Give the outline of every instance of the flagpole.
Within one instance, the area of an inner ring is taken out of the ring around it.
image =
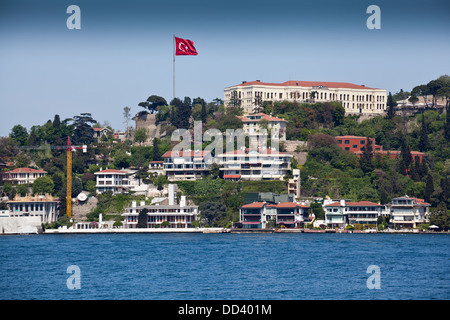
[[[175,99],[175,35],[173,35],[173,99]]]

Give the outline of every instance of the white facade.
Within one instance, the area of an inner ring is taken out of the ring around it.
[[[251,137],[258,137],[262,135],[268,138],[277,139],[282,141],[286,139],[286,127],[287,121],[283,119],[276,117],[271,116],[263,113],[257,113],[244,116],[237,116],[243,123],[243,131]],[[261,124],[263,120],[267,122],[267,128],[262,128]]]
[[[291,169],[291,161],[292,155],[267,148],[250,149],[246,148],[243,148],[238,150],[217,155],[218,162],[221,166],[220,170],[224,173],[223,178],[231,180],[281,180]]]
[[[326,225],[331,228],[343,228],[348,224],[352,225],[356,224],[371,225],[376,228],[378,216],[381,216],[384,206],[368,201],[348,202],[345,200],[341,200],[338,202],[334,202],[331,200],[324,200],[325,220]]]
[[[55,198],[50,195],[38,195],[34,196],[27,196],[23,197],[17,196],[12,200],[7,202],[9,209],[9,217],[39,217],[41,223],[51,223],[57,221],[58,215],[58,203],[59,199]]]
[[[429,223],[429,210],[430,204],[425,202],[423,199],[413,198],[406,196],[392,199],[392,202],[387,206],[390,210],[391,220],[390,222],[394,224],[394,228],[415,228],[418,224]]]
[[[121,170],[105,169],[107,170],[101,170],[95,173],[96,179],[96,185],[97,193],[101,194],[102,192],[110,191],[114,194],[121,193],[129,190],[129,172]]]
[[[322,102],[337,101],[341,102],[347,114],[382,114],[386,109],[386,103],[387,99],[386,90],[348,83],[338,82],[302,81],[287,81],[283,83],[268,83],[257,80],[249,82],[245,81],[238,85],[231,86],[224,89],[224,97],[225,105],[230,105],[234,97],[239,100],[241,106],[244,110],[244,114],[252,114],[255,107],[255,97],[261,97],[262,101],[281,101],[312,102]],[[316,96],[313,99],[312,94]]]
[[[209,173],[212,162],[212,156],[210,161],[206,158],[210,156],[210,151],[193,151],[187,150],[185,151],[167,151],[162,157],[164,161],[163,166],[163,172],[170,181],[185,180],[196,180]]]
[[[47,172],[42,170],[38,170],[30,168],[16,168],[16,169],[9,171],[4,172],[3,175],[3,180],[12,184],[32,184],[36,179],[47,175]]]

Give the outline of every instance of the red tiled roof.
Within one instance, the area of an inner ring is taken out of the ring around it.
[[[254,114],[243,116],[237,116],[241,121],[252,122],[258,122],[262,120],[273,121],[283,122],[287,122],[286,120],[263,113],[256,113],[258,114]],[[251,116],[259,116],[262,118],[256,119],[250,119]]]
[[[242,208],[247,208],[245,209],[252,208],[261,208],[266,204],[263,202],[256,202],[248,204],[242,206]]]
[[[38,170],[30,168],[18,168],[11,170],[4,173],[47,173],[46,171],[42,170]]]
[[[303,205],[297,203],[291,202],[282,202],[284,203],[279,203],[275,206],[278,208],[295,208],[299,207],[304,208],[309,208],[309,206]]]
[[[343,82],[336,82],[314,81],[294,81],[290,80],[292,81],[288,81],[281,83],[272,83],[256,81],[251,81],[239,84],[235,86],[249,86],[253,85],[272,86],[285,86],[314,87],[321,87],[336,88],[359,89],[375,89],[377,88],[366,87],[366,86],[349,83]]]
[[[176,157],[194,157],[198,156],[199,157],[203,157],[211,153],[209,152],[211,151],[168,151],[162,155],[163,158]]]
[[[102,170],[94,173],[97,174],[101,174],[110,173],[127,174],[128,172],[120,170],[110,169],[104,169],[106,170]]]

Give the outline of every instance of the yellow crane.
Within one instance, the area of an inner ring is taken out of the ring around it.
[[[66,213],[69,218],[71,218],[72,202],[72,196],[71,198],[72,190],[72,152],[78,149],[82,149],[85,154],[87,151],[87,145],[77,146],[71,146],[70,136],[68,139],[67,146],[28,146],[18,147],[18,149],[29,149],[34,150],[39,149],[43,150],[48,149],[56,149],[61,150],[66,149],[67,155],[67,169],[66,174],[67,178],[66,183]]]

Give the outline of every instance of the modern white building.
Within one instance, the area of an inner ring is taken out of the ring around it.
[[[212,156],[209,162],[207,157],[211,156],[210,151],[198,151],[187,150],[185,151],[168,151],[162,156],[163,160],[163,171],[169,181],[186,180],[196,180],[202,178],[202,176],[209,174],[211,163],[212,165]]]
[[[281,180],[291,169],[291,161],[292,155],[290,154],[277,151],[270,148],[244,148],[243,148],[229,152],[223,153],[216,156],[218,162],[221,167],[220,170],[223,171],[223,178],[227,180]]]
[[[429,223],[429,210],[430,204],[424,201],[424,199],[414,198],[405,195],[405,196],[392,199],[392,201],[387,206],[389,209],[391,217],[390,221],[394,226],[394,228],[415,228],[419,224]]]
[[[369,225],[375,228],[377,223],[378,216],[381,216],[384,206],[368,201],[351,202],[344,200],[342,200],[335,202],[326,199],[323,206],[325,211],[325,222],[328,228],[344,228],[349,224],[354,225],[356,224]]]
[[[264,202],[256,202],[244,205],[240,209],[240,219],[239,221],[245,229],[251,228],[262,229],[269,228],[269,222],[271,226],[281,225],[288,228],[302,227],[305,221],[309,222],[308,215],[309,206],[293,202],[282,202],[277,204]]]
[[[154,205],[145,205],[145,201],[141,201],[139,206],[136,201],[132,201],[132,206],[125,209],[125,213],[121,215],[125,217],[124,226],[126,228],[136,228],[138,221],[139,213],[146,208],[147,211],[147,228],[154,228],[165,227],[165,225],[170,228],[190,228],[192,223],[197,220],[199,212],[198,210],[198,206],[190,206],[186,205],[186,200],[185,196],[181,196],[180,204],[175,204],[174,184],[169,184],[169,204],[167,205],[160,204]]]
[[[96,180],[96,189],[98,194],[104,193],[102,192],[110,191],[114,194],[120,193],[124,192],[129,191],[129,172],[122,170],[108,169],[102,170],[95,172]]]
[[[386,109],[386,103],[387,99],[386,90],[377,88],[373,88],[355,84],[342,82],[308,81],[288,81],[281,83],[272,83],[257,81],[244,81],[240,84],[227,87],[224,90],[224,97],[225,105],[231,105],[237,101],[243,109],[245,114],[250,114],[254,112],[255,104],[255,97],[264,101],[281,101],[312,102],[324,102],[337,101],[341,102],[347,114],[382,114]]]
[[[30,168],[16,168],[16,169],[4,172],[3,175],[3,180],[12,184],[32,184],[36,179],[47,175],[47,172],[43,170],[39,170]]]
[[[290,194],[294,195],[295,198],[300,198],[301,184],[300,169],[293,169],[293,176],[288,182],[288,194]]]

